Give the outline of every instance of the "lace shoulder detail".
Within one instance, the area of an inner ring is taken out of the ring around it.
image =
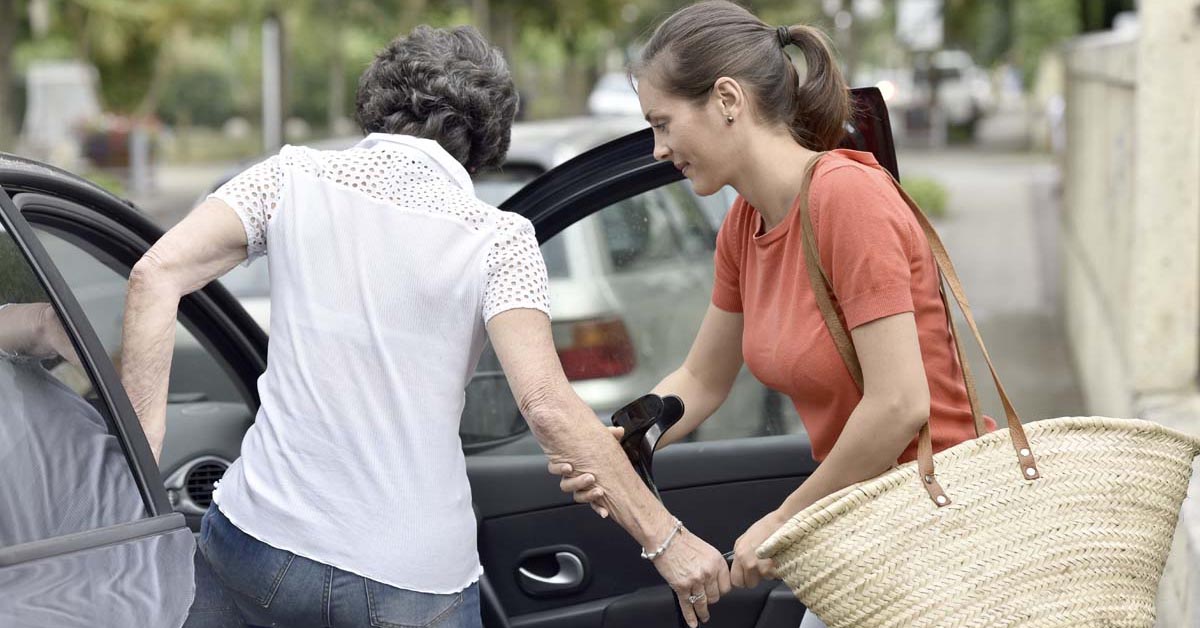
[[[267,252],[267,224],[278,208],[284,179],[284,173],[281,155],[275,155],[249,168],[231,179],[209,196],[223,201],[233,209],[241,220],[247,237],[247,251],[248,263]]]
[[[483,314],[485,323],[497,314],[510,309],[526,308],[540,310],[550,315],[547,271],[537,241],[533,226],[528,220],[515,214],[505,212],[498,220],[496,232],[486,256],[486,271]]]

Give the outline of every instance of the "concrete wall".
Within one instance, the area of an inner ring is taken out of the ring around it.
[[[1200,389],[1197,385],[1200,354],[1200,0],[1145,0],[1140,2],[1137,28],[1080,38],[1065,50],[1067,145],[1064,161],[1064,199],[1062,233],[1064,312],[1072,352],[1090,413],[1113,416],[1139,416],[1200,436]],[[1195,473],[1157,598],[1159,627],[1200,626],[1200,472]]]
[[[1067,148],[1064,166],[1064,205],[1062,239],[1064,270],[1064,304],[1070,339],[1090,413],[1120,416],[1144,415],[1148,405],[1161,408],[1164,397],[1196,394],[1200,353],[1200,103],[1200,0],[1158,0],[1141,4],[1138,28],[1083,37],[1066,49]],[[1179,427],[1200,433],[1200,417]]]

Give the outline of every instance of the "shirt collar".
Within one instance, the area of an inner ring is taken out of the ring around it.
[[[468,193],[474,194],[473,184],[469,175],[462,165],[434,140],[407,135],[380,133],[370,134],[357,144],[354,148],[369,148],[383,144],[409,147],[418,150],[424,154],[443,170],[455,184]]]

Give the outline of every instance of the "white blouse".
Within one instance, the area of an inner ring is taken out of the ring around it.
[[[465,169],[434,141],[405,136],[374,133],[350,150],[322,151],[290,146],[226,183],[212,195],[232,207],[244,223],[249,262],[266,254],[271,280],[269,363],[258,384],[262,405],[242,444],[242,455],[227,472],[214,496],[222,512],[239,528],[270,545],[403,589],[450,594],[468,587],[481,575],[471,497],[458,430],[467,386],[485,344],[485,321],[506,309],[529,308],[549,313],[547,275],[531,223],[522,217],[490,206],[475,198]]]

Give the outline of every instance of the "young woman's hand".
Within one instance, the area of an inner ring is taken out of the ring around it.
[[[566,493],[573,493],[574,498],[577,503],[588,503],[603,519],[608,517],[608,510],[601,503],[604,496],[603,488],[596,485],[595,477],[590,474],[575,474],[570,464],[551,462],[548,466],[549,473],[562,477],[560,484],[561,490]],[[620,427],[610,426],[608,430],[619,443],[624,434],[624,429]]]
[[[754,524],[734,543],[734,558],[730,569],[732,585],[736,587],[753,588],[763,580],[777,578],[773,561],[766,559],[759,559],[756,554],[756,549],[787,521],[776,511],[772,511]]]

